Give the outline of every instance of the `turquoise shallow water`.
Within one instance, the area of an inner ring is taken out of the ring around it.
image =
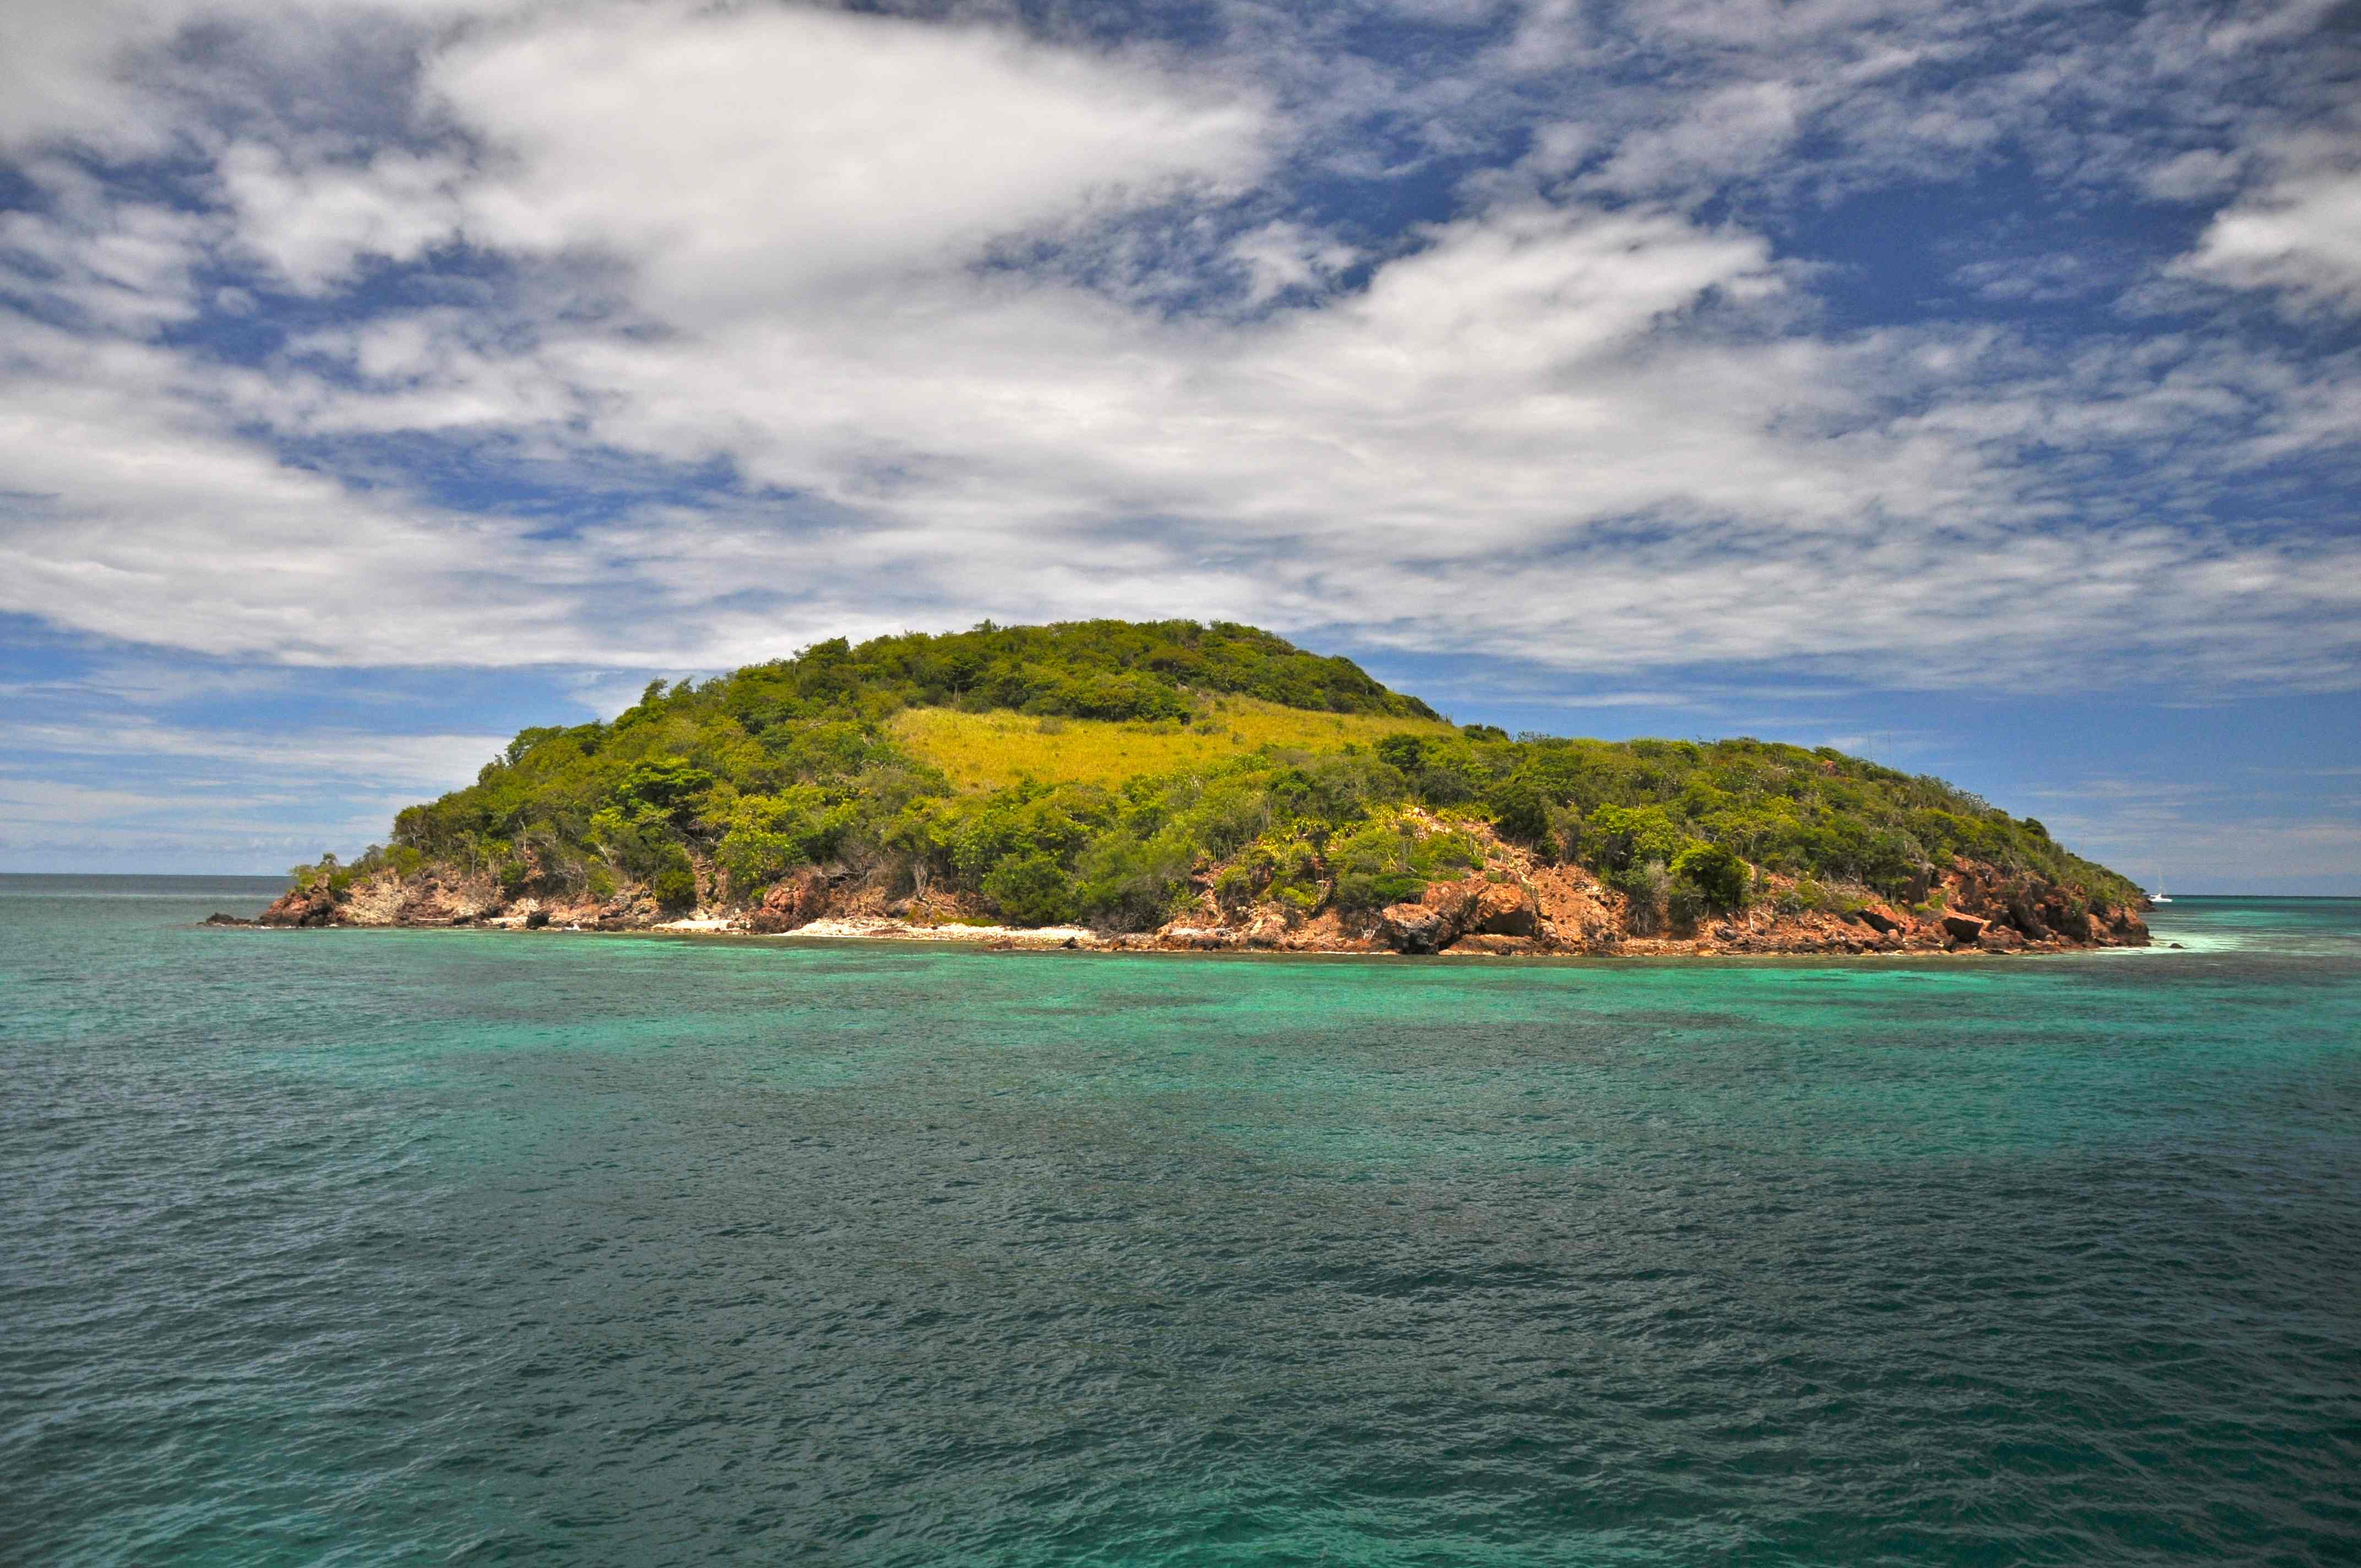
[[[2183,900],[2155,923],[2187,950],[2023,961],[1489,965],[1131,958],[452,932],[264,932],[193,927],[211,908],[257,909],[271,885],[14,878],[0,894],[0,1560],[67,1563],[821,1562],[897,1563],[2353,1563],[2361,1540],[2361,902]]]

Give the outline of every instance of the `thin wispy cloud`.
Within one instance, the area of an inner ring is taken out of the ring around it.
[[[337,731],[257,735],[214,729],[200,730],[150,723],[126,722],[103,726],[21,724],[0,727],[0,742],[21,753],[34,751],[85,756],[160,756],[211,759],[299,772],[369,772],[396,781],[446,780],[461,766],[469,773],[506,746],[506,736],[424,735],[410,736]]]

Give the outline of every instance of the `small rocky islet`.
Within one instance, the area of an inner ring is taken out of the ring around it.
[[[1225,623],[1096,621],[824,643],[703,683],[657,684],[613,722],[526,730],[467,787],[399,814],[391,840],[346,865],[324,856],[258,917],[267,927],[453,927],[910,938],[1094,949],[1484,955],[1624,954],[2029,953],[2147,944],[2144,896],[2129,880],[2058,847],[2045,830],[1945,784],[1835,752],[1759,741],[1583,740],[1457,726],[1345,661],[1309,653],[1267,632]]]

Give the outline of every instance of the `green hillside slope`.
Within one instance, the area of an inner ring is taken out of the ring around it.
[[[1245,696],[1214,695],[1199,698],[1199,714],[1192,722],[1090,719],[1035,716],[1004,710],[975,712],[935,707],[906,708],[889,721],[889,733],[906,751],[941,770],[959,791],[1003,789],[1028,777],[1045,784],[1085,783],[1118,787],[1134,776],[1196,770],[1268,747],[1324,752],[1402,733],[1446,738],[1458,732],[1444,720],[1396,718],[1385,714],[1312,711]]]

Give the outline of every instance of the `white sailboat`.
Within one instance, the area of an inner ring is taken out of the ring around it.
[[[2147,895],[2151,905],[2167,905],[2174,902],[2165,890],[2163,880],[2159,867],[2156,880],[2155,889]]]

